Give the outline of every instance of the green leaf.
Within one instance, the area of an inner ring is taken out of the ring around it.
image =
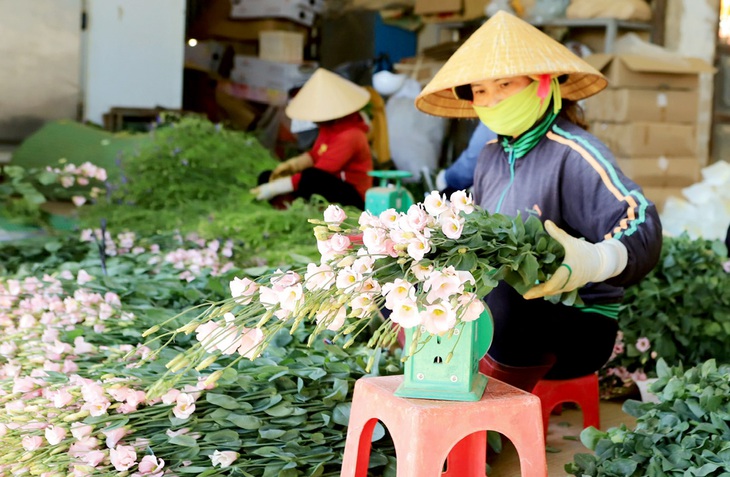
[[[178,435],[169,439],[168,442],[175,445],[179,445],[185,447],[197,447],[197,440],[190,436],[182,434],[184,435]]]
[[[280,429],[264,429],[259,429],[259,434],[262,438],[267,439],[275,440],[281,438],[287,431]]]
[[[227,395],[214,393],[208,393],[204,396],[206,397],[206,401],[212,404],[228,410],[236,410],[240,408],[239,403],[233,398]]]
[[[212,443],[225,444],[237,441],[239,437],[238,432],[231,430],[222,430],[214,432],[208,433],[204,437],[204,441]]]
[[[335,423],[345,426],[347,426],[349,422],[349,418],[351,409],[351,403],[341,403],[336,405],[332,413],[332,418]]]
[[[597,443],[602,439],[608,438],[608,433],[599,430],[592,426],[589,426],[583,430],[580,434],[580,439],[584,446],[592,450],[596,448]]]
[[[262,420],[254,416],[248,415],[233,414],[229,414],[226,419],[240,428],[248,430],[254,430],[259,429],[262,425]]]

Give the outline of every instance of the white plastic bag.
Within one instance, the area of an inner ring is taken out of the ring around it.
[[[414,79],[408,78],[400,89],[392,96],[388,100],[385,107],[387,120],[391,158],[398,169],[411,172],[413,176],[407,182],[415,182],[420,180],[425,168],[430,173],[434,173],[438,167],[446,126],[446,119],[428,115],[416,109],[414,101],[421,88],[420,84]]]
[[[661,218],[664,231],[668,234],[676,236],[686,231],[692,238],[703,238],[712,240],[725,238],[730,222],[730,163],[723,161],[719,161],[703,169],[702,174],[703,180],[682,190],[683,198],[671,197],[667,199]]]

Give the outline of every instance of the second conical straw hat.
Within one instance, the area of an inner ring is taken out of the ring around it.
[[[290,118],[308,121],[321,122],[337,119],[357,111],[364,107],[370,99],[370,94],[368,90],[338,75],[323,68],[318,68],[297,94],[290,102],[285,111]]]
[[[597,93],[608,85],[603,75],[564,46],[528,23],[504,11],[500,11],[486,22],[465,41],[424,88],[415,101],[417,109],[430,114],[445,117],[477,117],[470,102],[455,98],[453,87],[470,84],[478,81],[517,76],[534,76],[545,74],[556,76],[568,75],[561,83],[561,97],[572,100],[579,100]]]

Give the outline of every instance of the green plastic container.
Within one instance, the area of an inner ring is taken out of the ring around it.
[[[401,397],[458,401],[480,401],[487,383],[487,377],[479,373],[479,361],[485,354],[491,344],[493,335],[493,322],[490,314],[486,310],[478,320],[457,325],[450,336],[439,337],[435,335],[429,335],[422,327],[417,337],[418,330],[414,328],[405,330],[406,339],[405,348],[407,353],[414,339],[418,339],[417,351],[404,362],[404,381],[394,394]],[[449,352],[454,354],[448,359]]]
[[[368,174],[373,177],[380,179],[379,185],[371,188],[367,190],[365,198],[365,209],[376,216],[384,211],[392,208],[399,212],[406,212],[415,202],[409,191],[402,186],[401,179],[411,177],[412,173],[405,171],[394,170],[396,171],[370,171]]]

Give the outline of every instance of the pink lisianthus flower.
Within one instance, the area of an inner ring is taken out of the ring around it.
[[[463,230],[465,218],[455,215],[452,211],[448,211],[440,215],[439,220],[443,234],[450,239],[456,240],[460,238]]]
[[[249,359],[253,359],[256,357],[257,353],[256,347],[264,340],[264,335],[261,329],[255,328],[251,329],[243,327],[242,330],[242,335],[240,341],[240,345],[237,352],[244,357]]]
[[[423,318],[425,329],[431,334],[436,334],[440,335],[452,329],[456,324],[456,315],[452,307],[446,302],[442,302],[434,305],[427,306]]]
[[[209,456],[211,460],[213,467],[219,466],[222,468],[226,468],[230,466],[239,456],[238,452],[228,451],[220,451],[216,450],[213,454]]]
[[[258,284],[248,278],[239,279],[235,277],[229,284],[230,291],[233,298],[236,298],[236,302],[242,305],[250,304],[258,289]]]
[[[450,200],[452,207],[458,212],[463,212],[469,214],[474,211],[474,207],[473,200],[470,194],[466,193],[463,189],[452,193]]]
[[[40,448],[43,446],[43,438],[39,436],[35,436],[25,435],[21,440],[22,447],[27,451],[31,452]]]
[[[119,471],[125,471],[130,469],[136,462],[137,457],[135,449],[131,446],[117,445],[116,448],[110,450],[110,460],[115,469]]]
[[[88,438],[93,430],[93,426],[79,422],[74,422],[71,426],[71,432],[73,437],[80,441]]]
[[[335,275],[330,266],[325,264],[317,265],[313,263],[309,263],[307,266],[307,270],[304,279],[304,287],[308,290],[312,291],[329,289],[334,283]]]
[[[347,315],[346,307],[342,306],[337,309],[333,308],[326,309],[318,312],[315,318],[318,323],[323,322],[327,323],[327,329],[329,330],[336,331],[340,329],[344,323]]]
[[[46,439],[50,445],[56,445],[60,443],[65,438],[67,434],[67,430],[60,426],[50,425],[45,429],[44,434]]]
[[[173,414],[179,419],[187,419],[192,415],[196,408],[195,403],[194,397],[187,393],[182,393],[178,395],[176,401],[176,405],[173,409]]]
[[[219,325],[213,321],[209,321],[200,325],[196,328],[196,339],[200,342],[202,347],[209,353],[215,351],[216,347],[216,337],[219,333]]]
[[[390,320],[406,329],[421,325],[423,320],[415,301],[408,299],[404,299],[395,303],[390,316]]]
[[[116,447],[118,443],[124,436],[128,434],[128,430],[124,427],[120,427],[110,430],[102,430],[102,432],[106,437],[105,442],[108,448],[112,449]]]
[[[161,397],[161,401],[165,404],[168,405],[172,404],[176,402],[178,396],[180,395],[181,391],[178,390],[173,388],[168,391]]]
[[[391,282],[386,283],[382,285],[382,292],[385,297],[385,306],[389,309],[393,310],[398,302],[405,300],[415,301],[415,288],[411,283],[405,280],[399,278]]]
[[[101,450],[90,450],[79,455],[78,458],[88,465],[92,467],[96,467],[107,457],[107,453]]]
[[[338,206],[333,204],[328,206],[324,213],[324,221],[329,225],[335,226],[339,226],[347,217],[347,216],[343,209]]]
[[[153,455],[147,455],[142,458],[138,466],[139,475],[150,476],[159,472],[161,476],[161,472],[164,467],[165,463],[163,459],[160,459]]]
[[[415,261],[419,261],[423,259],[426,254],[431,251],[431,246],[429,240],[423,235],[417,232],[414,237],[408,241],[406,250],[408,255]]]
[[[465,293],[460,295],[457,301],[462,310],[461,317],[461,321],[467,322],[477,320],[486,309],[484,302],[474,293]]]
[[[445,199],[446,198],[437,191],[433,191],[425,198],[423,203],[426,211],[432,216],[437,217],[442,213],[449,210],[449,206]]]
[[[645,352],[649,350],[651,346],[649,339],[645,337],[640,337],[635,344],[636,349],[641,353]]]

